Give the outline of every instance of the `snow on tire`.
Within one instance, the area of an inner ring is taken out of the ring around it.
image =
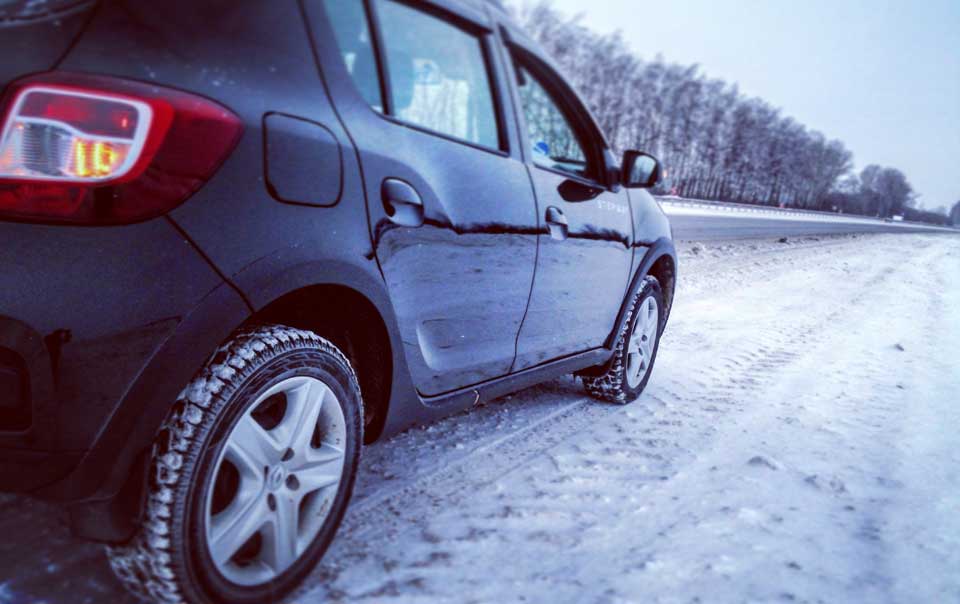
[[[146,601],[174,604],[228,603],[249,604],[280,600],[297,589],[330,544],[352,492],[362,440],[362,402],[357,378],[347,358],[331,343],[312,332],[268,324],[243,331],[221,346],[179,396],[155,440],[143,519],[136,536],[127,544],[107,548],[113,570],[128,590]],[[223,535],[240,538],[234,516],[244,520],[243,527],[258,527],[231,557],[220,556],[217,523],[225,515]],[[240,438],[246,434],[257,421],[255,448]],[[277,444],[275,458],[270,459],[270,443]],[[306,538],[298,532],[308,525],[312,531]],[[260,450],[264,459],[241,452]],[[250,510],[262,510],[264,523],[256,516]],[[285,549],[283,543],[292,543],[293,550]],[[293,542],[286,536],[293,530]]]
[[[617,404],[627,404],[637,399],[644,390],[652,372],[656,357],[663,325],[665,307],[660,283],[655,277],[647,275],[635,295],[623,327],[618,335],[613,357],[605,371],[598,375],[580,374],[583,384],[590,395],[601,400]]]

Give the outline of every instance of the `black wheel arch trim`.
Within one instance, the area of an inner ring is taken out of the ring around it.
[[[91,449],[85,453],[73,471],[63,479],[34,493],[40,497],[69,503],[72,528],[77,535],[94,541],[118,543],[130,537],[141,514],[143,487],[152,441],[178,394],[214,351],[233,334],[273,301],[307,287],[333,285],[352,289],[369,300],[381,315],[395,351],[401,350],[396,322],[383,282],[362,268],[337,259],[287,263],[284,271],[269,262],[271,279],[236,279],[222,283],[182,320],[175,331],[160,348],[128,391]],[[402,354],[394,354],[394,382],[389,404],[392,411],[398,398],[413,391]],[[234,282],[246,296],[240,297]]]
[[[366,298],[378,312],[387,332],[392,362],[391,380],[385,418],[381,431],[375,436],[376,440],[397,432],[401,423],[396,416],[407,412],[411,401],[420,401],[412,381],[396,316],[380,271],[374,259],[360,264],[337,258],[318,259],[302,257],[302,247],[282,251],[249,267],[236,276],[236,281],[247,295],[256,312],[289,294],[308,287],[331,285],[351,289]]]
[[[616,344],[616,339],[629,315],[630,305],[642,285],[644,278],[649,275],[654,264],[664,257],[669,257],[673,263],[674,271],[676,271],[677,263],[675,245],[669,237],[662,237],[651,243],[644,256],[637,266],[629,288],[623,301],[614,326],[605,343],[605,348],[612,350]],[[668,306],[662,323],[666,326],[672,308],[672,304]],[[672,291],[668,293],[672,299]],[[665,289],[667,284],[661,284]]]
[[[251,316],[250,309],[229,283],[222,282],[203,299],[190,313],[183,317],[175,330],[157,350],[118,404],[89,450],[85,452],[76,468],[64,479],[36,492],[39,497],[69,502],[110,498],[120,491],[136,468],[135,462],[148,447],[177,395],[220,343]]]

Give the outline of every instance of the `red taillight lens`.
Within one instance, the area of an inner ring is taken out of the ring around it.
[[[213,101],[183,92],[120,79],[82,75],[51,73],[22,80],[12,85],[5,104],[0,132],[0,218],[38,222],[90,224],[120,224],[144,220],[165,213],[180,204],[206,181],[234,148],[243,129],[235,114]]]
[[[169,124],[169,107],[158,107],[158,112],[148,103],[111,94],[33,84],[21,89],[14,100],[0,135],[0,179],[73,183],[103,183],[116,181],[130,174],[144,150],[147,139],[152,130],[155,138],[162,138]]]

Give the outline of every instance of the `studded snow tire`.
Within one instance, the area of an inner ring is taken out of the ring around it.
[[[652,276],[647,276],[633,299],[623,327],[619,333],[613,357],[603,372],[593,375],[590,371],[580,374],[584,387],[591,396],[606,402],[623,405],[630,403],[637,399],[645,388],[650,377],[657,353],[664,320],[664,304],[662,291],[658,280]],[[655,340],[651,345],[646,367],[638,383],[631,385],[628,375],[631,337],[638,325],[640,309],[655,306],[656,318]],[[653,298],[653,303],[646,302],[649,298]]]
[[[362,439],[362,402],[357,378],[347,358],[331,343],[312,332],[276,325],[265,325],[241,331],[220,347],[179,395],[154,442],[145,508],[138,532],[128,544],[107,548],[113,571],[129,591],[145,601],[168,604],[246,604],[282,601],[298,588],[329,546],[352,492]],[[204,473],[217,443],[217,434],[260,392],[284,375],[311,373],[327,381],[341,399],[347,428],[343,472],[328,519],[313,543],[286,573],[262,586],[232,588],[196,553],[206,545],[195,525],[196,511],[202,500]]]

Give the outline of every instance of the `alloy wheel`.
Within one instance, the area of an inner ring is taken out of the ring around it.
[[[205,525],[206,546],[212,560],[224,578],[238,585],[259,585],[271,581],[291,567],[316,538],[332,508],[344,470],[344,449],[347,438],[345,417],[339,401],[331,388],[316,378],[303,376],[286,379],[267,389],[244,413],[230,431],[216,461],[213,478],[206,492]]]
[[[630,388],[636,388],[641,382],[649,371],[651,366],[659,327],[659,307],[656,300],[652,295],[643,300],[638,309],[632,332],[628,341],[626,374],[627,382]]]

